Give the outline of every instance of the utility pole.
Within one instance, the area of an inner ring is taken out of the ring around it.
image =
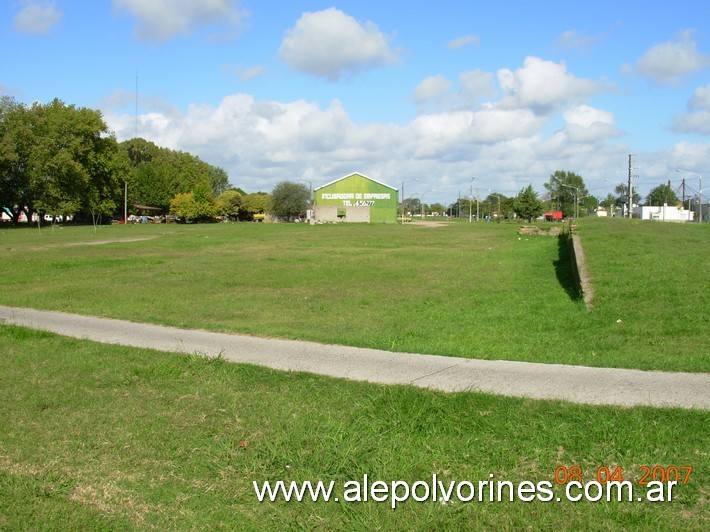
[[[473,188],[473,182],[475,178],[476,177],[472,177],[470,185],[469,206],[469,223],[472,222],[472,206],[473,198],[472,194]]]
[[[629,160],[628,165],[628,218],[630,219],[632,218],[633,200],[633,188],[632,180],[633,176],[632,173],[633,165],[632,167],[633,159],[632,161],[633,154],[628,155]]]
[[[683,178],[682,183],[682,203],[684,209],[685,207],[685,178]]]

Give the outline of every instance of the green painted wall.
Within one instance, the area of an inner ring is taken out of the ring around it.
[[[398,208],[398,191],[394,188],[372,180],[360,174],[356,173],[314,190],[316,205],[340,207],[345,208],[355,206],[370,206],[370,223],[396,223]]]

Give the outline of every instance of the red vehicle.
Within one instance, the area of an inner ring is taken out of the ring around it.
[[[563,212],[561,211],[553,211],[549,212],[545,212],[545,220],[548,221],[562,221],[563,219]]]

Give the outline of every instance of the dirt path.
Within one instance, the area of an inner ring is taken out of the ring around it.
[[[490,361],[417,354],[397,353],[361,348],[206,332],[55,312],[0,306],[0,323],[13,324],[45,330],[72,337],[106,343],[156,349],[162,351],[220,356],[234,362],[255,364],[285,371],[302,371],[329,376],[385,384],[403,384],[449,392],[474,391],[537,399],[557,399],[579,403],[603,405],[674,407],[710,410],[710,374],[678,373],[572,366],[504,361]]]

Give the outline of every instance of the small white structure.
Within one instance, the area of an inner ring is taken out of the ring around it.
[[[669,222],[692,222],[695,218],[695,213],[675,206],[669,206],[666,204],[659,206],[651,206],[635,207],[633,211],[635,217],[637,217],[643,220],[653,220]]]
[[[605,217],[609,216],[607,211],[604,207],[600,206],[594,211],[594,216],[599,217]]]

